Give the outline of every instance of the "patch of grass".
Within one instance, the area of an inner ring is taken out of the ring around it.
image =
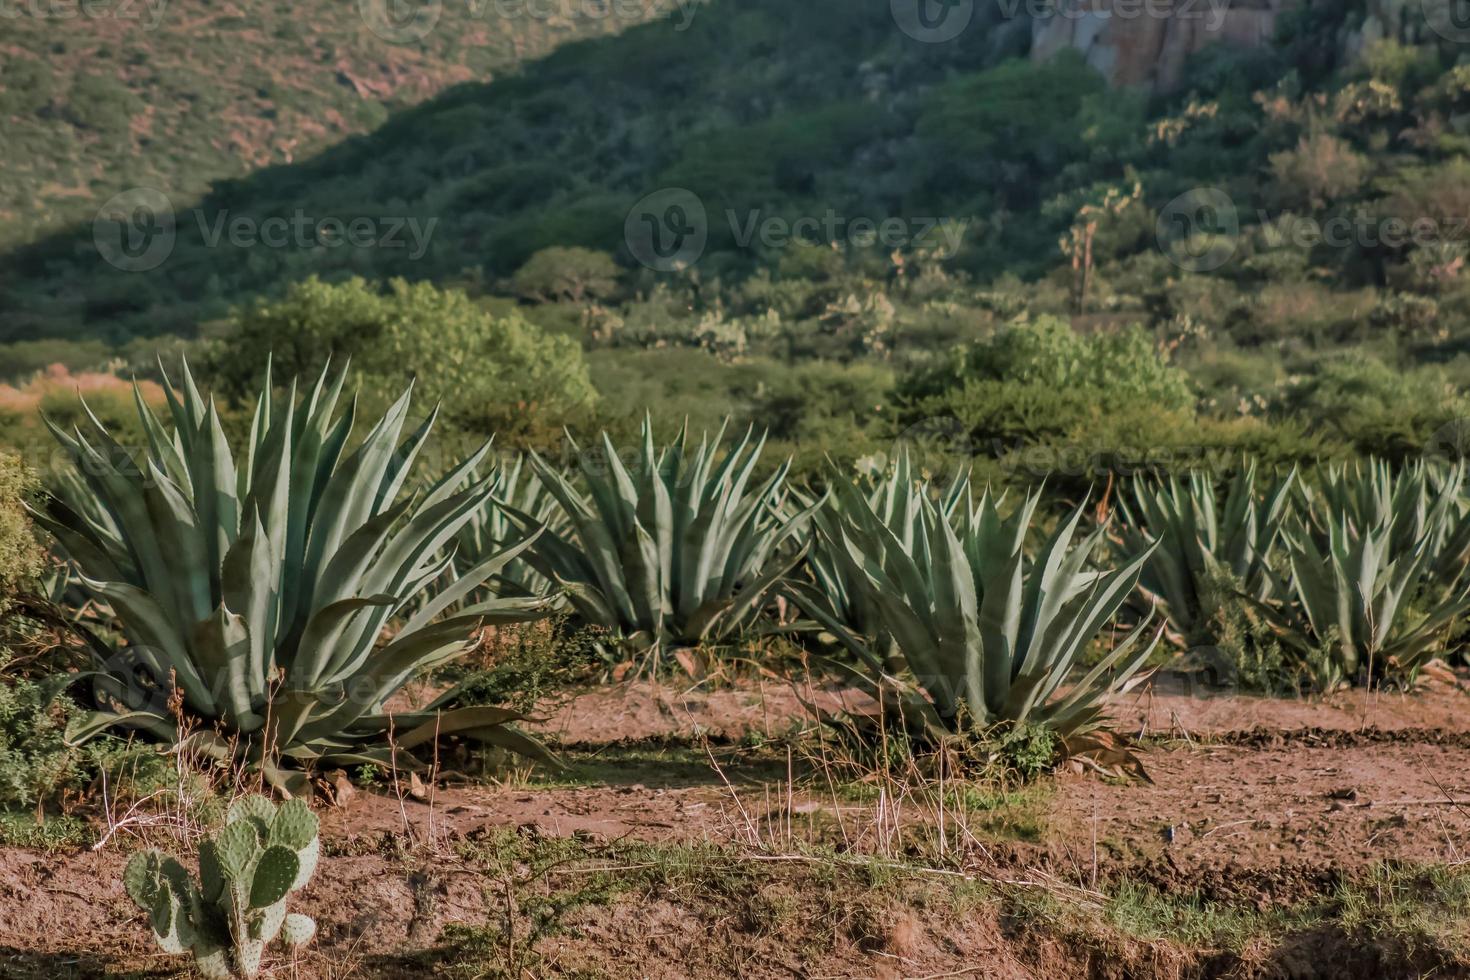
[[[96,834],[85,821],[73,816],[61,816],[49,817],[38,823],[34,815],[28,813],[0,812],[0,847],[11,847],[37,849],[51,851],[90,845],[96,841]]]
[[[1461,953],[1470,953],[1470,875],[1464,868],[1439,866],[1415,869],[1376,865],[1365,875],[1345,883],[1333,898],[1334,916],[1348,932],[1360,932],[1379,940],[1401,944],[1411,951],[1425,949],[1446,949]]]
[[[1124,880],[1109,894],[1103,913],[1106,923],[1128,936],[1149,940],[1169,940],[1194,948],[1214,948],[1240,952],[1261,936],[1282,935],[1294,926],[1301,927],[1303,919],[1286,908],[1275,906],[1262,910],[1249,906],[1211,902],[1195,894],[1170,895],[1148,886]]]
[[[1312,932],[1338,935],[1344,947],[1361,947],[1370,958],[1387,951],[1406,962],[1464,961],[1470,953],[1470,875],[1457,868],[1434,866],[1410,868],[1379,864],[1341,883],[1334,891],[1291,902],[1262,904],[1252,900],[1218,901],[1194,892],[1171,893],[1144,883],[1124,879],[1096,892],[1080,892],[1072,899],[1066,890],[1008,887],[995,892],[1008,914],[1051,935],[1106,949],[1125,942],[1170,943],[1186,951],[1245,955],[1248,951],[1277,948]]]

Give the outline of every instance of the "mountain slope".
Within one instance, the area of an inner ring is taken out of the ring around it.
[[[398,30],[379,15],[379,0],[301,5],[270,0],[119,0],[101,4],[13,4],[0,37],[0,169],[0,247],[30,241],[69,221],[89,220],[99,203],[127,187],[150,186],[186,197],[202,193],[214,179],[240,176],[262,166],[293,163],[350,135],[374,129],[393,112],[422,101],[455,83],[493,78],[572,39],[621,30],[628,10],[649,17],[657,10],[618,5],[616,16],[587,16],[592,4],[554,3],[535,6],[544,17],[488,0],[437,4],[437,21],[419,37],[429,21],[404,20]]]

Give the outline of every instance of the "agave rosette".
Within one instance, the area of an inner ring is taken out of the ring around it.
[[[801,558],[800,548],[792,546],[808,519],[809,509],[784,514],[779,502],[789,460],[758,484],[753,477],[765,442],[750,431],[722,453],[723,430],[691,449],[686,429],[667,448],[656,447],[651,422],[645,419],[640,445],[629,466],[604,433],[601,453],[586,453],[572,441],[584,492],[573,481],[536,454],[530,457],[536,475],[559,506],[565,526],[547,528],[527,555],[537,571],[563,588],[571,606],[584,622],[608,629],[625,649],[653,663],[672,649],[735,637],[752,628],[774,586]],[[511,510],[524,528],[543,526],[532,515]]]
[[[488,484],[465,484],[484,449],[419,494],[402,493],[413,463],[432,429],[434,413],[405,436],[412,390],[406,391],[353,450],[347,449],[357,413],[355,398],[338,412],[346,372],[322,375],[299,402],[294,381],[284,399],[273,395],[269,375],[258,399],[244,459],[236,459],[213,401],[202,396],[185,364],[181,391],[167,385],[171,431],[138,399],[147,444],[136,461],[91,414],[87,431],[51,429],[74,460],[81,481],[65,481],[38,518],[77,565],[84,589],[115,611],[127,643],[113,650],[94,642],[95,670],[86,676],[95,706],[68,733],[75,743],[108,729],[128,729],[172,742],[180,728],[168,701],[176,696],[185,715],[204,723],[189,739],[195,751],[263,766],[269,780],[292,793],[305,789],[301,765],[395,762],[383,736],[393,727],[397,747],[408,751],[442,734],[461,733],[537,757],[547,757],[539,743],[511,727],[516,714],[489,707],[439,715],[435,704],[389,717],[387,700],[414,675],[462,654],[480,625],[526,621],[541,616],[550,600],[540,597],[492,598],[442,615],[530,546],[529,538],[480,562],[423,602],[422,596],[454,566],[447,546],[492,493]]]
[[[1060,523],[1032,561],[1023,548],[1040,496],[1031,494],[1010,516],[1002,516],[1000,501],[986,492],[977,505],[948,520],[926,493],[913,494],[916,510],[907,539],[885,522],[866,496],[852,484],[837,483],[841,521],[822,530],[822,546],[874,612],[876,620],[863,635],[818,608],[810,609],[858,658],[860,681],[908,726],[937,737],[964,727],[983,729],[999,724],[1045,726],[1070,743],[1102,726],[1105,698],[1130,684],[1153,649],[1148,619],[1136,626],[1081,677],[1072,676],[1088,646],[1100,637],[1135,587],[1148,552],[1109,572],[1087,567],[1103,536],[1101,527],[1073,546],[1082,508]],[[898,654],[901,672],[894,672],[879,651],[890,645]]]
[[[1272,587],[1270,572],[1284,517],[1289,511],[1295,471],[1262,488],[1254,463],[1239,470],[1228,483],[1222,503],[1217,503],[1215,478],[1208,473],[1192,472],[1184,479],[1172,476],[1164,480],[1135,479],[1129,496],[1120,497],[1119,508],[1123,517],[1117,532],[1124,553],[1137,554],[1152,549],[1140,577],[1142,589],[1162,600],[1169,627],[1185,641],[1193,636],[1209,615],[1205,600],[1210,581],[1226,571],[1248,595],[1264,600]]]

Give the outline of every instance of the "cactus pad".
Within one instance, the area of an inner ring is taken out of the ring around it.
[[[247,797],[231,807],[226,828],[199,845],[199,884],[176,859],[153,849],[139,852],[129,860],[123,875],[127,895],[146,912],[160,947],[167,953],[193,952],[197,969],[206,980],[249,980],[259,975],[264,947],[280,938],[293,947],[309,942],[317,928],[307,915],[287,915],[286,895],[307,882],[317,866],[320,849],[317,820],[303,801],[296,800],[278,808],[263,797]]]
[[[151,924],[160,947],[167,953],[176,954],[181,953],[187,948],[180,934],[181,909],[177,898],[166,881],[160,881],[149,913]]]
[[[284,847],[273,845],[262,854],[256,865],[250,888],[250,908],[263,909],[280,901],[289,893],[299,871],[299,859],[294,851]]]
[[[250,980],[259,974],[263,950],[265,944],[257,940],[246,940],[236,946],[235,957],[235,965],[239,975]]]
[[[275,805],[265,797],[257,794],[253,794],[238,799],[233,802],[228,810],[227,821],[233,823],[243,820],[256,819],[267,825],[271,824],[276,811]]]
[[[300,866],[297,877],[290,890],[295,891],[305,886],[312,876],[317,866],[320,852],[320,839],[314,837],[306,847],[296,851]]]
[[[157,891],[161,873],[162,853],[151,849],[135,853],[126,866],[123,877],[124,886],[129,896],[138,906],[146,911],[151,910],[154,897]]]
[[[229,824],[216,838],[216,855],[221,869],[225,878],[236,882],[244,876],[256,857],[260,847],[256,828],[247,820]]]
[[[200,844],[198,857],[200,874],[200,888],[203,900],[209,904],[217,903],[224,891],[225,881],[224,873],[219,857],[216,842],[206,840]]]
[[[286,915],[286,907],[284,902],[278,902],[259,911],[251,921],[249,927],[251,938],[256,939],[268,944],[277,938],[283,925]]]
[[[199,953],[197,949],[195,965],[204,980],[233,980],[233,976],[226,951],[222,948],[216,948],[204,953]]]
[[[294,949],[309,943],[316,933],[316,923],[311,917],[298,913],[293,913],[286,916],[285,920],[280,933],[280,937],[285,944]]]
[[[295,851],[301,851],[316,839],[318,831],[318,821],[304,800],[297,798],[287,802],[276,810],[271,823],[269,840],[271,844],[280,845]]]

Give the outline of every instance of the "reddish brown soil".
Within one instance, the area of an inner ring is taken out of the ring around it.
[[[747,733],[777,736],[806,724],[802,698],[834,706],[851,692],[803,693],[771,682],[710,691],[641,683],[544,705],[539,729],[573,748],[568,775],[494,785],[452,780],[426,801],[365,793],[322,813],[327,856],[300,904],[322,924],[311,955],[274,973],[281,977],[495,975],[453,973],[453,926],[494,928],[510,914],[524,947],[501,935],[484,960],[511,975],[830,977],[1336,977],[1461,976],[1465,971],[1423,949],[1388,949],[1329,931],[1294,938],[1284,947],[1230,955],[1133,938],[1082,936],[1009,918],[996,905],[938,906],[911,892],[879,898],[820,878],[799,856],[806,844],[827,843],[870,854],[900,853],[934,827],[934,813],[915,802],[889,808],[830,792],[784,749],[742,749]],[[1126,878],[1213,900],[1264,905],[1311,900],[1376,862],[1458,863],[1470,853],[1470,697],[1447,685],[1416,694],[1353,694],[1316,702],[1191,695],[1175,681],[1158,681],[1112,708],[1118,727],[1139,736],[1150,782],[1119,782],[1067,771],[1032,793],[1029,834],[1011,834],[1005,809],[969,827],[943,858],[945,868],[978,879],[1092,887]],[[180,961],[158,955],[118,881],[134,839],[122,839],[100,850],[0,851],[0,977],[168,976]],[[505,829],[528,841],[576,838],[582,860],[564,869],[563,885],[608,864],[627,874],[636,843],[716,846],[733,864],[729,888],[641,882],[603,902],[568,908],[556,933],[530,942],[524,905],[545,882],[499,880],[463,856],[465,847]],[[800,912],[766,921],[762,909],[790,906]],[[910,828],[886,838],[880,817]]]

